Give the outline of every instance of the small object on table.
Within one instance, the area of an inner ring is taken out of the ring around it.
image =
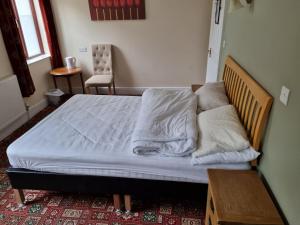
[[[257,172],[253,171],[227,170],[223,170],[209,169],[208,172],[209,181],[207,201],[206,217],[205,224],[208,225],[240,224],[255,225],[264,225],[268,224],[277,225],[282,225],[284,224],[265,187]]]
[[[67,80],[69,89],[69,93],[72,94],[73,94],[71,81],[71,77],[79,74],[80,75],[81,83],[83,89],[83,93],[85,93],[84,83],[83,79],[82,72],[81,68],[77,67],[73,68],[61,67],[62,68],[57,68],[50,71],[50,74],[53,78],[55,88],[57,89],[57,85],[56,78],[61,77],[65,77]]]

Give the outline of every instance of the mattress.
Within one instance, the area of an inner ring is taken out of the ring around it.
[[[68,174],[93,175],[99,176],[120,177],[146,179],[201,183],[208,183],[207,172],[207,168],[240,169],[250,169],[249,163],[235,164],[220,164],[205,166],[193,166],[191,163],[191,157],[172,157],[150,156],[139,156],[132,153],[131,142],[131,136],[133,132],[141,104],[141,97],[125,96],[107,96],[85,95],[76,95],[10,145],[7,152],[8,158],[12,167],[40,171]]]

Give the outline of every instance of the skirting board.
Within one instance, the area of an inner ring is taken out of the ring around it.
[[[48,102],[46,98],[42,99],[41,101],[34,105],[29,107],[28,110],[28,114],[30,120],[33,117],[42,110],[48,106]]]
[[[0,141],[7,137],[8,136],[23,125],[24,124],[30,119],[46,107],[48,106],[48,102],[47,99],[42,99],[40,102],[30,107],[29,108],[27,112],[25,112],[21,115],[15,120],[7,126],[2,130],[0,132]]]
[[[27,122],[29,118],[28,119],[28,114],[29,113],[25,112],[21,115],[15,120],[3,129],[0,132],[0,141],[7,137],[8,136],[12,133],[17,129]]]
[[[153,88],[157,88],[168,89],[172,90],[177,89],[181,90],[184,89],[189,89],[192,87],[116,87],[116,94],[119,95],[142,95],[142,94],[146,89]],[[82,88],[80,87],[75,87],[74,86],[73,91],[75,94],[79,94],[82,93]],[[106,88],[99,88],[100,92],[100,94],[108,94],[108,89]],[[96,92],[95,88],[91,88],[91,90],[92,94],[96,94]],[[63,91],[65,91],[64,89]]]

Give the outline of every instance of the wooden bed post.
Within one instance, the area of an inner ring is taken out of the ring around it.
[[[117,213],[121,212],[121,198],[119,194],[114,194],[113,197],[114,206],[115,210]]]
[[[24,205],[25,198],[24,193],[22,189],[13,189],[14,191],[15,199],[18,205],[20,206]]]
[[[126,214],[130,214],[132,209],[131,195],[125,195],[124,198],[126,213]]]

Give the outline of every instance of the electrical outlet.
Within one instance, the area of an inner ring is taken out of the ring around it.
[[[88,52],[88,51],[87,47],[81,47],[83,48],[79,48],[79,52],[85,53]]]
[[[283,86],[282,87],[280,97],[280,101],[286,106],[288,105],[288,101],[290,93],[290,91],[287,87]]]

